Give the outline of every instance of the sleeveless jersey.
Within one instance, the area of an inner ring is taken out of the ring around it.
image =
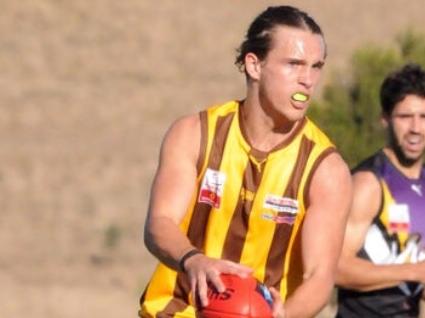
[[[197,186],[186,214],[180,225],[181,230],[187,235],[193,245],[209,257],[225,259],[244,264],[254,269],[254,277],[269,286],[275,286],[281,293],[283,300],[302,282],[302,270],[300,244],[300,230],[308,202],[308,191],[313,173],[323,158],[336,150],[328,139],[307,117],[302,120],[287,140],[268,153],[262,152],[252,148],[245,137],[240,121],[239,108],[243,107],[240,102],[233,101],[222,105],[213,107],[200,113],[201,127],[201,149],[198,162]],[[140,317],[195,317],[194,308],[191,304],[190,288],[186,275],[159,264],[141,299]]]
[[[363,246],[357,255],[376,264],[397,264],[409,262],[413,263],[424,259],[425,246],[421,239],[425,234],[425,169],[422,169],[420,179],[410,179],[405,176],[395,167],[381,150],[377,153],[360,164],[354,171],[372,171],[381,183],[382,195],[381,207],[368,229]],[[367,292],[360,292],[340,288],[338,294],[338,317],[418,317],[419,303],[423,287],[419,284],[405,282],[396,287]]]

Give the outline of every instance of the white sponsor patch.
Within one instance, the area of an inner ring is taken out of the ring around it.
[[[404,204],[391,204],[389,207],[389,224],[390,230],[394,232],[405,231],[409,231],[410,225],[410,218],[409,209],[408,205]]]
[[[280,212],[284,212],[292,214],[297,214],[299,210],[299,205],[297,200],[272,194],[267,194],[264,201],[264,208],[274,210],[272,211]]]
[[[206,203],[217,209],[220,208],[223,192],[224,185],[226,180],[226,175],[222,172],[208,168],[205,173],[204,177],[202,181],[198,200],[199,202]]]

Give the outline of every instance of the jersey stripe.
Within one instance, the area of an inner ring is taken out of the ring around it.
[[[304,188],[304,192],[303,194],[305,205],[307,208],[310,204],[310,200],[308,191],[309,191],[311,183],[312,178],[315,172],[320,164],[326,157],[332,153],[336,153],[337,151],[335,147],[330,147],[321,153],[316,160],[313,165],[307,179],[306,184]]]
[[[247,233],[250,213],[252,208],[253,201],[261,179],[263,169],[259,168],[250,159],[245,169],[242,187],[240,191],[239,199],[236,205],[236,208],[231,221],[223,247],[222,258],[236,262],[240,261]]]
[[[283,275],[283,267],[290,237],[291,237],[293,226],[286,223],[278,223],[276,226],[266,265],[265,284],[269,286],[273,286],[279,290],[279,285]],[[314,143],[303,136],[299,150],[295,167],[292,173],[286,189],[283,195],[284,197],[295,198],[298,191],[299,184],[310,153],[313,148]]]
[[[205,160],[206,153],[207,149],[208,135],[208,125],[207,112],[203,111],[199,113],[200,118],[201,130],[201,135],[200,150],[197,163],[197,170],[198,176],[201,172],[202,166]]]
[[[194,209],[194,213],[189,224],[188,235],[189,239],[194,246],[201,250],[203,246],[205,230],[211,208],[211,206],[203,203],[197,202]],[[219,168],[224,149],[225,141],[227,135],[234,115],[234,112],[228,115],[220,118],[217,122],[213,147],[209,159],[208,167],[215,170]]]

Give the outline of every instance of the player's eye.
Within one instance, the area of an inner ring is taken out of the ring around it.
[[[394,114],[393,117],[395,118],[402,119],[406,119],[413,118],[413,115],[411,114]]]

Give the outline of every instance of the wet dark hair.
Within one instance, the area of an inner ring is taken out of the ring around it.
[[[235,63],[242,72],[244,69],[246,53],[253,53],[261,60],[265,59],[271,47],[272,38],[271,34],[276,26],[286,26],[308,30],[315,34],[323,35],[321,28],[308,14],[292,6],[271,6],[256,17],[249,27],[244,39],[237,51],[237,55]]]
[[[425,99],[425,72],[419,64],[410,63],[405,65],[401,68],[389,74],[382,83],[380,93],[380,97],[382,110],[385,115],[391,115],[392,112],[397,103],[401,102],[407,95],[416,95]]]

